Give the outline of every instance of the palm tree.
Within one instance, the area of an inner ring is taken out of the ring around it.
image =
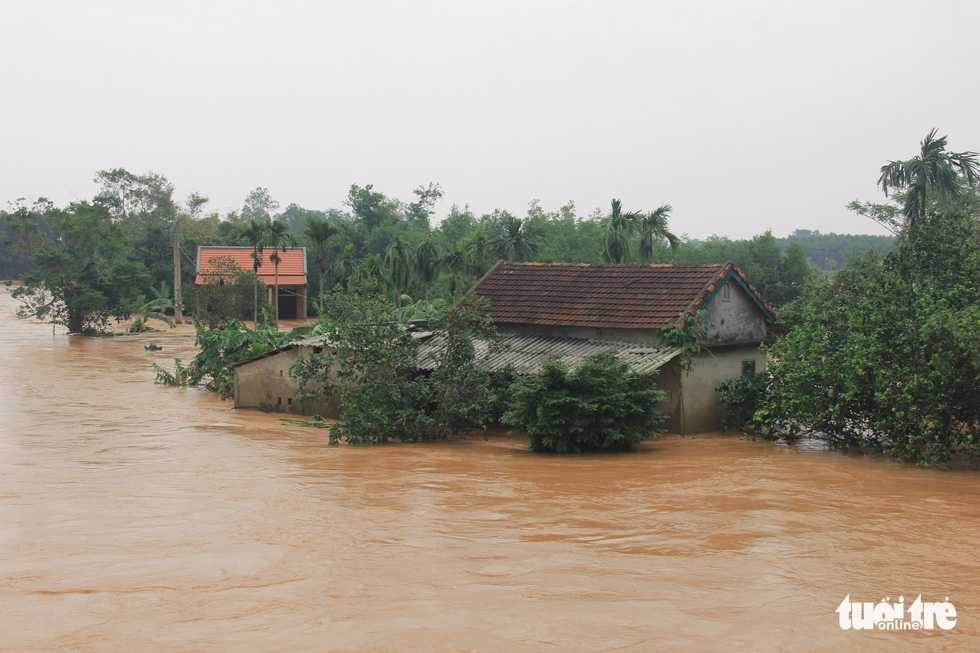
[[[499,256],[506,259],[512,256],[515,261],[526,261],[534,258],[539,249],[539,242],[542,235],[540,227],[530,220],[522,220],[513,216],[507,216],[502,224],[503,230],[500,236],[493,240],[493,244]]]
[[[261,219],[251,218],[240,231],[240,238],[253,248],[254,296],[253,325],[257,325],[258,287],[258,272],[263,254],[266,238],[267,223]]]
[[[408,252],[398,236],[395,236],[385,252],[385,262],[389,275],[389,279],[395,291],[397,307],[401,310],[401,295],[402,291],[408,284],[410,276],[410,268]]]
[[[449,273],[450,277],[450,284],[449,289],[451,298],[454,298],[459,275],[465,268],[468,262],[468,258],[465,249],[465,242],[461,240],[452,248],[448,252],[442,259],[441,263]]]
[[[472,268],[478,279],[482,278],[487,272],[490,259],[493,255],[494,249],[493,243],[481,229],[476,229],[470,233],[467,237],[460,241],[460,246],[467,256],[467,262]]]
[[[635,212],[623,212],[620,199],[611,199],[611,214],[603,221],[603,227],[605,238],[605,248],[601,257],[604,262],[611,263],[621,263],[624,259],[629,257],[630,239],[635,232],[635,228],[639,215]]]
[[[414,270],[419,280],[423,285],[425,292],[426,311],[428,312],[429,304],[429,289],[431,285],[438,277],[442,262],[438,252],[431,240],[431,233],[414,249]]]
[[[658,242],[666,242],[672,251],[676,251],[679,244],[679,239],[669,229],[667,220],[672,208],[670,204],[662,204],[660,207],[645,217],[641,217],[639,227],[641,236],[640,245],[640,252],[644,259],[649,257],[650,263],[654,263],[654,245]]]
[[[275,322],[275,328],[278,329],[279,307],[279,295],[278,266],[281,261],[280,252],[284,253],[291,247],[296,245],[296,240],[289,231],[289,227],[283,222],[279,220],[273,220],[267,224],[267,243],[274,250],[271,259],[274,264],[275,274],[275,304],[274,308]]]
[[[333,270],[336,275],[340,277],[345,293],[349,291],[349,281],[356,273],[358,269],[358,262],[355,255],[355,247],[353,243],[348,243],[343,248],[338,258],[333,266]]]
[[[319,272],[319,283],[318,288],[319,292],[323,293],[323,278],[326,267],[326,245],[333,236],[340,233],[341,229],[322,219],[317,219],[309,216],[304,220],[305,226],[304,235],[314,255],[313,262],[317,267]]]
[[[383,289],[387,289],[389,285],[389,280],[385,269],[386,265],[384,259],[380,256],[376,254],[367,254],[357,265],[354,277],[364,282],[376,282]]]
[[[920,155],[906,161],[891,161],[882,168],[878,184],[886,195],[892,190],[906,190],[903,211],[909,228],[914,228],[916,220],[924,218],[928,195],[933,192],[941,196],[956,196],[959,192],[959,178],[963,177],[972,187],[980,172],[980,163],[977,159],[977,153],[971,151],[959,153],[946,152],[947,136],[937,138],[935,127],[920,144],[921,150]]]

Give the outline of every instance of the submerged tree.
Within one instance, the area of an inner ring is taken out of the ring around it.
[[[934,131],[923,143],[923,160],[887,164],[889,186],[901,181],[916,198],[904,198],[904,221],[897,247],[884,257],[872,252],[811,289],[800,301],[801,321],[786,337],[774,344],[766,382],[728,389],[729,398],[749,417],[746,425],[768,436],[818,434],[835,444],[870,447],[914,461],[942,463],[957,455],[972,457],[980,456],[980,395],[975,391],[980,373],[980,343],[975,336],[980,319],[980,196],[967,185],[952,193],[943,183],[951,168],[932,181],[927,180],[939,164],[924,161],[941,157],[946,139],[933,139]],[[972,154],[956,155],[966,170],[972,169]],[[755,410],[746,410],[745,393],[757,396]],[[927,181],[922,185],[911,170],[919,170]],[[963,172],[964,183],[969,185],[973,173]],[[759,396],[760,387],[769,391]]]
[[[36,269],[24,275],[23,286],[13,290],[13,296],[22,300],[21,315],[45,319],[66,327],[70,333],[84,333],[105,330],[110,317],[122,318],[127,317],[133,301],[142,290],[150,286],[150,275],[145,266],[133,256],[130,240],[121,224],[113,221],[106,207],[82,202],[72,204],[65,209],[57,209],[44,199],[31,206],[21,205],[8,220],[23,250],[31,255]]]

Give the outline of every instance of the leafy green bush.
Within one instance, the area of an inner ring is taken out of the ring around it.
[[[267,323],[253,330],[237,320],[231,319],[225,325],[206,328],[198,322],[196,341],[201,350],[186,368],[182,366],[180,359],[175,359],[175,373],[171,374],[161,367],[154,365],[159,383],[175,386],[192,385],[203,385],[206,389],[219,393],[224,399],[234,393],[232,364],[240,360],[261,354],[284,345],[309,333],[309,327],[301,327],[288,332],[281,332]]]
[[[727,407],[727,413],[723,419],[722,426],[726,432],[731,428],[736,428],[748,434],[754,434],[759,432],[759,426],[756,420],[756,413],[760,408],[765,397],[768,377],[765,373],[750,373],[738,378],[728,380],[720,384],[716,389],[720,394],[720,401]]]
[[[578,452],[585,449],[627,449],[663,431],[657,429],[667,418],[656,410],[656,405],[664,399],[665,394],[655,388],[656,372],[636,373],[610,349],[589,356],[573,371],[558,357],[546,357],[541,373],[519,378],[512,387],[513,405],[503,417],[503,422],[521,429],[527,433],[531,450],[565,453]]]
[[[351,292],[336,292],[324,297],[322,320],[334,335],[322,351],[298,358],[290,372],[302,391],[297,395],[300,401],[336,394],[340,399],[341,413],[338,425],[331,430],[331,442],[343,441],[354,444],[373,444],[390,440],[413,441],[447,437],[483,425],[495,397],[491,390],[489,373],[477,363],[473,338],[495,339],[495,331],[488,319],[482,317],[470,306],[445,305],[433,313],[428,328],[443,346],[435,354],[435,370],[425,375],[418,370],[418,344],[392,302],[369,286],[357,288],[352,282]]]
[[[256,274],[251,270],[244,270],[229,258],[219,258],[211,262],[215,270],[211,280],[207,283],[200,285],[188,283],[181,286],[184,300],[188,306],[196,306],[200,313],[200,321],[204,322],[208,327],[219,328],[231,320],[251,320],[255,310],[255,286],[258,285],[258,311],[261,316],[273,309],[267,299],[266,285],[256,278]]]
[[[899,246],[884,258],[873,254],[853,262],[851,267],[838,273],[832,281],[818,286],[801,300],[806,308],[802,322],[772,348],[771,387],[754,416],[764,434],[801,432],[819,435],[835,445],[868,447],[914,461],[939,464],[958,454],[968,457],[980,455],[980,341],[976,336],[980,324],[980,225],[975,218],[951,213],[931,215],[899,239]]]

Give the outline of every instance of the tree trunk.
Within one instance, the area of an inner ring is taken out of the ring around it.
[[[274,305],[275,325],[277,331],[279,327],[279,294],[278,271],[278,260],[274,264],[275,272],[275,290]]]
[[[175,234],[173,242],[174,272],[174,307],[175,311],[174,324],[181,324],[183,314],[181,284],[181,273],[179,255],[179,241]]]

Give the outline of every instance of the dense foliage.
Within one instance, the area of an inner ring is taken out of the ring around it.
[[[491,390],[489,373],[479,365],[474,340],[493,341],[496,337],[491,323],[469,305],[445,305],[434,311],[428,326],[432,338],[441,343],[433,360],[434,370],[427,374],[418,370],[419,342],[389,299],[367,287],[359,286],[348,292],[336,292],[324,297],[321,323],[332,336],[321,351],[299,357],[291,372],[301,391],[297,397],[302,401],[335,394],[340,398],[341,412],[339,423],[331,432],[331,440],[360,444],[379,443],[390,439],[406,441],[441,438],[484,425],[495,398]]]
[[[643,262],[718,263],[733,259],[772,305],[780,306],[794,299],[817,268],[837,270],[852,256],[873,247],[886,253],[891,238],[829,234],[800,230],[785,239],[766,233],[744,241],[715,237],[699,241],[675,236],[667,224],[673,210],[668,204],[625,211],[616,199],[607,213],[599,209],[581,216],[572,202],[548,212],[535,199],[522,217],[500,209],[481,215],[455,205],[438,217],[435,208],[443,193],[438,184],[416,187],[413,201],[401,202],[370,186],[352,185],[343,207],[316,211],[290,203],[283,211],[265,188],[256,188],[246,196],[241,210],[222,215],[207,211],[208,199],[195,192],[182,201],[173,197],[173,185],[162,175],[152,172],[140,175],[120,168],[99,171],[94,178],[100,189],[92,201],[57,211],[72,217],[83,206],[100,211],[123,239],[117,257],[138,263],[145,269],[117,299],[110,291],[103,300],[108,315],[125,312],[125,303],[166,281],[172,287],[178,322],[185,306],[193,313],[201,292],[193,283],[198,245],[231,245],[275,249],[294,242],[308,248],[310,270],[309,309],[315,314],[318,294],[339,284],[344,288],[353,280],[373,280],[385,287],[397,304],[403,296],[448,299],[469,287],[499,259],[545,262]],[[39,267],[34,246],[46,239],[53,245],[56,237],[45,222],[55,208],[42,202],[33,207],[19,203],[0,213],[0,278],[18,278]],[[234,317],[249,318],[240,306],[242,294],[230,288],[210,288],[206,304],[235,303]],[[252,276],[252,319],[262,313],[263,294]],[[79,252],[83,257],[105,255],[91,242],[91,252]],[[106,314],[104,310],[84,327],[92,329]],[[36,225],[24,233],[25,218]]]
[[[800,301],[803,317],[799,325],[771,349],[768,377],[751,383],[731,384],[723,390],[734,410],[732,419],[767,436],[817,434],[840,446],[857,445],[891,453],[913,461],[944,462],[958,454],[969,457],[980,454],[980,338],[980,197],[967,187],[943,188],[932,182],[921,184],[909,176],[908,185],[918,193],[925,187],[928,201],[909,202],[901,193],[897,198],[908,209],[892,212],[899,233],[898,246],[886,256],[867,255],[829,280],[815,284]],[[884,168],[930,170],[943,166],[941,158],[921,167],[895,161]]]
[[[558,357],[547,357],[540,373],[518,378],[512,387],[512,404],[502,421],[527,432],[531,450],[567,453],[600,449],[628,449],[648,437],[655,437],[666,417],[655,409],[665,395],[655,387],[656,372],[636,373],[612,351],[606,350],[589,356],[573,370]]]
[[[113,222],[105,207],[82,202],[72,204],[66,209],[57,209],[42,200],[29,207],[23,205],[7,216],[7,223],[17,236],[19,250],[31,256],[35,269],[23,274],[23,286],[14,289],[13,296],[22,300],[20,315],[42,318],[66,327],[71,333],[88,333],[105,330],[111,317],[126,317],[137,296],[150,286],[151,275],[132,247],[132,241],[120,225]]]
[[[240,321],[234,319],[210,328],[198,323],[195,343],[201,350],[186,368],[180,359],[175,359],[175,372],[171,373],[156,364],[157,381],[166,385],[203,385],[206,389],[219,393],[223,398],[231,396],[234,392],[232,363],[258,355],[282,346],[311,332],[310,327],[301,327],[288,332],[281,332],[267,322],[253,330]]]

